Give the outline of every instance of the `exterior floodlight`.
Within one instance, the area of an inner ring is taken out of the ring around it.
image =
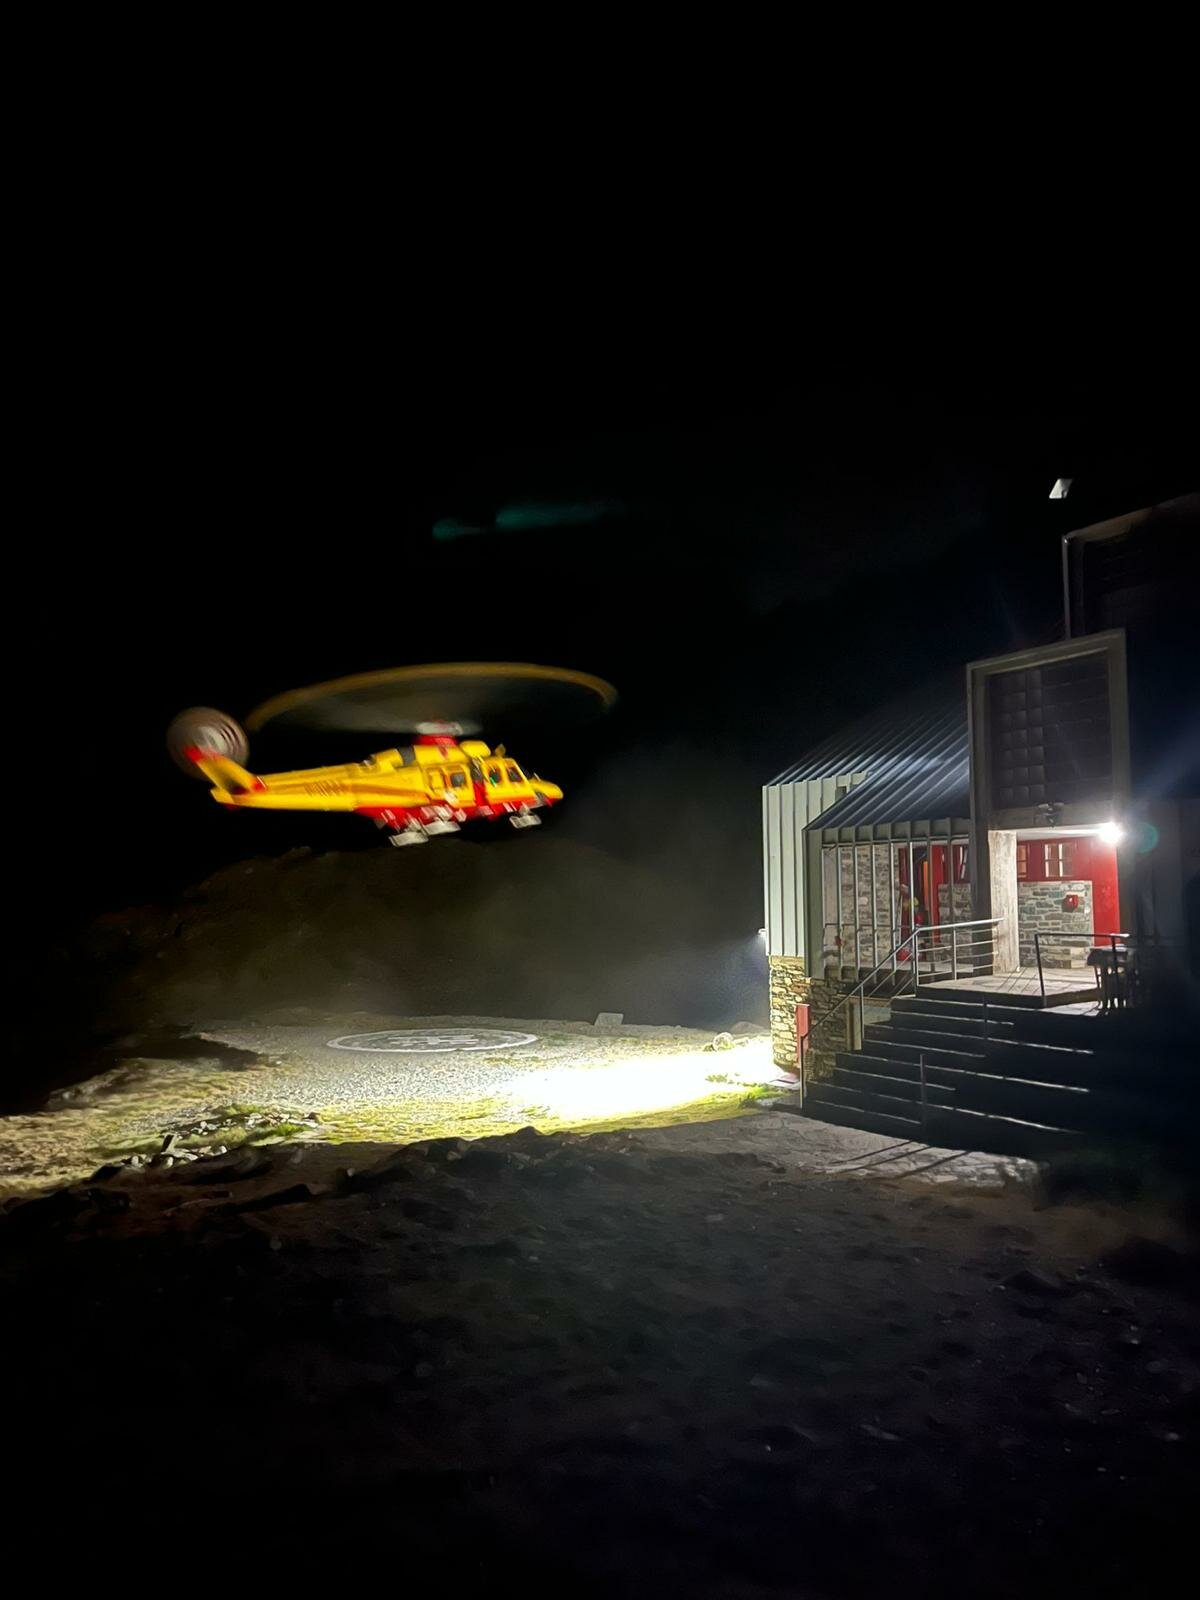
[[[1123,830],[1116,822],[1110,821],[1101,825],[1097,831],[1097,836],[1105,843],[1114,846],[1120,842],[1123,837]]]
[[[1048,498],[1055,499],[1065,499],[1068,495],[1074,479],[1060,477],[1055,481]]]

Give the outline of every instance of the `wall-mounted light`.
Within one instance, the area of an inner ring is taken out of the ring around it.
[[[1119,824],[1114,821],[1109,821],[1099,826],[1097,830],[1097,837],[1106,844],[1114,846],[1120,842],[1124,836],[1123,831]]]

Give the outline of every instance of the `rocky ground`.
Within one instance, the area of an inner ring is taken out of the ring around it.
[[[1147,1592],[1190,1541],[1200,1392],[1196,1256],[1162,1216],[1050,1203],[1014,1166],[974,1164],[776,1113],[652,1131],[435,1140],[397,1147],[283,1143],[168,1167],[110,1169],[64,1191],[9,1207],[0,1225],[10,1375],[10,1465],[19,1465],[20,1491],[9,1496],[10,1546],[36,1534],[47,1575],[81,1561],[93,1579],[187,1587],[248,1579],[303,1586],[420,1585],[421,1592],[687,1596],[1123,1594]]]

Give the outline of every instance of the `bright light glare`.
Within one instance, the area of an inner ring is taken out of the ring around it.
[[[1124,835],[1121,827],[1116,822],[1110,821],[1101,825],[1097,830],[1097,836],[1105,843],[1114,846],[1120,842]]]
[[[521,1108],[537,1108],[549,1117],[576,1122],[601,1121],[673,1109],[724,1094],[736,1095],[752,1084],[772,1081],[780,1075],[772,1063],[769,1040],[756,1040],[730,1052],[694,1052],[678,1056],[648,1056],[605,1067],[556,1069],[523,1074],[508,1081],[503,1092]],[[711,1082],[715,1073],[734,1081]]]
[[[1059,477],[1050,491],[1050,499],[1066,499],[1074,479]]]

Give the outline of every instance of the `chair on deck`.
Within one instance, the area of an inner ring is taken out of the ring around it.
[[[1093,968],[1102,1012],[1125,1008],[1136,1003],[1137,975],[1136,954],[1128,942],[1117,939],[1106,945],[1092,946],[1087,957],[1087,964]]]

